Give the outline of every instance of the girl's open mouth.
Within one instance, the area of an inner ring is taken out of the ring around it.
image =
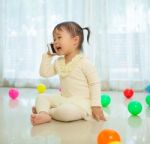
[[[57,49],[58,52],[61,48],[62,47],[60,47],[55,48]]]

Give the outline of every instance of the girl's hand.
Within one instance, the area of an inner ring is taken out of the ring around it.
[[[49,52],[51,51],[47,51],[47,55],[51,56],[53,55]]]
[[[47,51],[47,55],[51,56],[55,56],[57,54],[51,54],[50,51]]]
[[[92,109],[92,114],[95,120],[96,119],[97,121],[104,120],[105,121],[106,120],[104,116],[102,108],[99,106],[94,106],[90,109]]]

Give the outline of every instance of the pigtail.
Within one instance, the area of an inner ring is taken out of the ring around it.
[[[83,30],[87,30],[88,34],[87,35],[87,41],[89,44],[89,40],[91,32],[89,28],[90,27],[85,27],[81,29]]]

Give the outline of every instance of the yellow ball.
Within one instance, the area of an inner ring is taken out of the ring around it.
[[[115,142],[111,142],[108,144],[122,144],[122,143],[118,141],[113,141]]]
[[[40,93],[44,93],[46,89],[46,86],[43,84],[39,84],[37,87],[37,91]]]

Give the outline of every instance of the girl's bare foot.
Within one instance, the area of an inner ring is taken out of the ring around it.
[[[32,125],[36,125],[50,122],[51,120],[51,118],[49,114],[45,112],[42,112],[38,114],[32,114],[31,117],[31,121]]]
[[[33,114],[37,114],[37,112],[35,106],[32,107],[32,112]]]

